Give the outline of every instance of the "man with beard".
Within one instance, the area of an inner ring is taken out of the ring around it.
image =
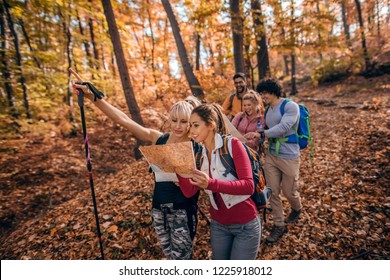
[[[237,72],[233,77],[234,85],[237,92],[233,93],[226,98],[222,106],[224,112],[226,116],[228,116],[229,120],[232,120],[237,113],[244,111],[242,98],[246,93],[251,92],[255,93],[258,97],[259,103],[261,105],[263,104],[261,97],[254,91],[248,88],[246,77],[244,73]],[[261,106],[261,114],[264,112],[264,108],[265,107]]]

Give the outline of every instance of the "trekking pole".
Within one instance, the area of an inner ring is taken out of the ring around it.
[[[88,137],[86,127],[85,117],[84,110],[84,92],[80,89],[76,89],[79,91],[78,100],[78,104],[80,108],[81,119],[83,132],[85,149],[86,153],[86,159],[87,167],[89,175],[89,179],[92,196],[95,217],[97,229],[97,234],[99,242],[100,247],[101,259],[104,260],[104,255],[100,229],[96,199],[94,190],[94,186],[92,172],[92,167],[90,159],[90,155],[88,141]],[[80,82],[82,80],[80,76],[71,69],[69,69],[77,78]]]

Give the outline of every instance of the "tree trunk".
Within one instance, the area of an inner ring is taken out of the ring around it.
[[[93,19],[90,17],[88,17],[88,22],[90,34],[92,46],[93,48],[94,58],[95,62],[94,63],[96,70],[100,71],[100,58],[98,49],[97,44],[95,38],[93,23]],[[92,0],[89,0],[90,4],[92,4]],[[105,1],[103,0],[102,0],[103,2]]]
[[[285,76],[289,76],[290,74],[289,67],[288,62],[289,64],[288,57],[287,55],[283,55],[283,57],[285,68]]]
[[[29,106],[29,99],[27,89],[26,82],[23,71],[21,54],[19,44],[19,40],[18,35],[15,30],[14,25],[10,11],[10,6],[8,2],[8,0],[3,0],[6,13],[8,22],[8,25],[14,40],[15,53],[17,65],[19,69],[20,74],[19,72],[20,77],[19,80],[22,86],[23,92],[23,99],[24,105],[26,112],[26,117],[30,119],[31,118],[31,114]]]
[[[34,49],[31,44],[29,37],[25,28],[24,22],[23,19],[20,18],[19,21],[19,25],[21,26],[22,32],[26,41],[27,44],[32,54],[33,59],[39,69],[43,69],[42,68],[41,64],[37,58],[34,53]]]
[[[258,72],[258,76],[259,80],[261,80],[270,74],[269,60],[265,25],[263,19],[262,10],[260,0],[251,0],[252,15],[254,23],[256,42],[258,48],[257,53]]]
[[[7,38],[5,30],[5,25],[6,23],[4,10],[3,5],[4,4],[0,3],[0,43],[1,47],[0,48],[1,58],[3,69],[2,74],[4,79],[4,83],[6,91],[8,104],[10,112],[13,117],[18,118],[19,116],[15,107],[14,93],[12,87],[10,70],[8,65],[7,54],[6,56],[7,42]]]
[[[148,7],[147,8],[148,18],[151,35],[151,39],[152,47],[151,51],[152,53],[152,62],[151,60],[152,72],[153,76],[155,85],[157,85],[157,80],[155,62],[155,44],[156,46],[153,30],[151,13],[150,12],[151,8],[150,4],[150,0],[147,0]]]
[[[112,54],[111,50],[107,51],[109,52],[109,54],[105,56],[105,51],[103,45],[104,44],[100,44],[101,59],[101,63],[103,68],[106,72],[110,72],[110,68],[112,68],[112,75],[115,79],[116,76],[115,75],[116,68],[111,65],[113,64],[109,61],[112,60],[110,56]],[[102,20],[101,25],[102,30],[105,30],[104,23]],[[100,62],[97,64],[100,65]],[[105,77],[107,76],[106,74]]]
[[[197,78],[194,73],[189,61],[186,48],[182,39],[179,26],[170,4],[168,0],[162,0],[162,3],[169,19],[174,36],[184,73],[189,84],[192,94],[200,100],[204,100],[204,94],[199,82]]]
[[[285,76],[289,76],[290,74],[289,67],[288,62],[289,64],[288,57],[286,54],[283,54],[283,58],[285,67]],[[285,31],[284,27],[282,27],[281,34],[283,38],[283,42],[286,42],[286,38]]]
[[[109,28],[109,32],[113,46],[114,51],[117,64],[120,75],[121,81],[129,111],[134,121],[143,126],[143,122],[141,117],[139,108],[134,95],[133,89],[129,75],[128,69],[123,51],[122,45],[117,27],[114,14],[111,3],[111,1],[102,0],[104,11]]]
[[[67,18],[66,20],[61,11],[61,8],[57,8],[62,22],[64,32],[66,39],[66,48],[68,67],[67,69],[71,68],[73,59],[72,54],[72,36],[71,31],[69,25],[71,21],[70,14],[68,20]],[[67,95],[67,99],[69,107],[69,118],[71,122],[75,122],[74,110],[73,91],[72,87],[71,74],[68,70],[67,72],[68,82]]]
[[[139,108],[134,95],[133,88],[131,82],[127,65],[123,50],[122,45],[117,27],[114,14],[110,0],[102,0],[104,11],[105,16],[109,27],[109,32],[113,46],[117,63],[123,89],[127,105],[132,118],[134,121],[143,126],[143,123]],[[142,156],[141,152],[137,149],[134,150],[136,159],[140,159]],[[137,147],[142,144],[138,139],[137,141]]]
[[[370,61],[366,45],[366,41],[364,27],[362,15],[361,8],[359,0],[355,0],[357,10],[358,14],[360,28],[362,45],[364,58],[365,60],[365,71],[369,71],[370,69]]]
[[[291,55],[291,95],[295,96],[296,95],[297,95],[296,78],[296,70],[295,55],[293,52]]]
[[[112,51],[110,51],[111,63],[110,65],[111,67],[113,78],[116,79],[117,75],[117,64],[116,60],[115,55]]]
[[[164,28],[163,43],[164,55],[162,55],[162,57],[164,64],[164,68],[166,69],[165,73],[167,73],[170,78],[171,76],[171,74],[169,62],[169,50],[167,42],[168,42],[168,38],[167,38],[169,34],[168,25],[168,20],[166,17],[164,24]]]
[[[322,62],[323,58],[322,51],[321,53],[322,42],[322,38],[321,34],[320,29],[317,24],[316,28],[317,27],[318,46],[318,53],[320,62]],[[320,15],[321,10],[320,9],[319,0],[316,0],[316,7],[318,15]]]
[[[240,9],[240,0],[230,0],[231,25],[232,30],[233,48],[234,55],[235,73],[240,72],[245,73],[244,57],[243,52],[243,22],[242,9]]]
[[[88,67],[89,65],[90,69],[95,69],[94,65],[92,61],[92,55],[90,51],[89,43],[85,36],[84,28],[83,28],[80,16],[79,15],[77,10],[76,9],[77,18],[79,25],[79,29],[80,33],[82,36],[83,45],[85,50],[85,53],[87,57],[88,63]],[[92,80],[94,80],[94,76],[92,73]]]
[[[345,36],[347,45],[348,47],[352,47],[352,44],[350,38],[350,34],[349,25],[347,19],[347,13],[346,9],[345,0],[343,0],[341,3],[342,12],[342,16],[344,31]]]
[[[252,87],[253,89],[253,78],[251,75],[251,70],[253,69],[252,64],[250,58],[250,40],[245,40],[246,43],[244,45],[244,56],[245,74],[247,78],[248,76],[247,83],[248,87]]]
[[[195,68],[198,72],[200,69],[200,42],[201,42],[200,38],[200,34],[196,31],[195,30],[196,47],[196,55],[195,64]]]
[[[295,24],[294,26],[295,20],[295,12],[294,0],[291,0],[291,11],[290,32],[290,38],[291,42],[290,43],[290,47],[292,48],[291,55],[291,95],[295,95],[297,94],[296,81],[296,64],[295,57],[296,59],[295,50],[296,45],[295,34]]]
[[[145,44],[145,33],[144,31],[144,35],[142,38],[142,43],[141,41],[138,37],[138,36],[132,25],[131,28],[132,29],[134,38],[135,38],[140,50],[141,50],[141,56],[143,59],[145,65],[148,65],[147,52]],[[145,75],[143,75],[142,88],[143,89],[145,89],[146,85],[146,80]]]
[[[251,85],[252,89],[255,90],[255,84],[254,73],[254,69],[257,67],[253,67],[250,69]]]
[[[377,24],[377,33],[378,39],[379,41],[381,36],[380,31],[380,16],[379,1],[375,1],[376,10]]]
[[[368,24],[367,24],[369,32],[369,33],[373,33],[373,29],[375,25],[375,15],[374,6],[373,6],[366,10],[367,18],[367,20]]]

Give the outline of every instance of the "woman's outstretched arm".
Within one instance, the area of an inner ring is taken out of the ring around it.
[[[143,127],[134,121],[128,116],[120,110],[109,103],[103,99],[97,99],[94,102],[94,95],[89,89],[87,85],[73,84],[74,88],[77,90],[82,90],[86,98],[90,100],[94,104],[107,116],[115,122],[127,129],[138,139],[143,142],[155,144],[157,140],[162,134],[162,133],[156,130]],[[72,69],[68,69],[76,78],[79,83],[83,81],[81,77]]]

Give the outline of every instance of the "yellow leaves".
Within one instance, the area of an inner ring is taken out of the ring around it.
[[[382,150],[383,151],[376,151],[375,154],[375,158],[379,159],[385,157],[385,155],[386,151]],[[389,149],[389,148],[390,147],[386,148]]]
[[[310,166],[307,150],[302,151],[300,177],[300,192],[304,209],[298,224],[289,226],[287,234],[275,245],[264,244],[264,239],[269,233],[273,225],[272,214],[267,214],[267,222],[263,224],[263,236],[258,259],[347,259],[357,255],[359,248],[383,252],[383,245],[389,226],[386,209],[390,208],[390,200],[386,195],[389,145],[387,146],[389,115],[384,109],[386,97],[373,98],[374,92],[365,95],[366,105],[379,111],[344,110],[337,106],[325,106],[308,101],[313,117],[312,127],[315,138],[314,162]],[[11,218],[13,213],[20,215],[25,211],[28,219],[6,238],[3,247],[5,257],[18,259],[96,259],[100,255],[90,191],[85,167],[84,148],[81,137],[62,139],[58,132],[56,138],[47,142],[26,137],[23,143],[6,142],[1,144],[12,145],[0,160],[5,171],[4,181],[11,194],[5,198],[0,218]],[[89,131],[95,183],[103,245],[107,259],[164,259],[152,226],[150,215],[153,187],[152,174],[148,173],[148,164],[143,160],[136,162],[131,156],[135,142],[134,138],[100,114]],[[336,83],[332,88],[315,89],[310,93],[338,104],[362,104],[361,93],[355,91],[353,95],[343,95],[349,86]],[[204,219],[199,218],[198,230],[194,243],[194,259],[211,259],[210,228]],[[169,97],[150,109],[141,108],[146,126],[159,129],[163,121],[164,112],[176,98],[175,93],[169,93]],[[203,192],[198,204],[208,217],[209,199]],[[206,75],[202,82],[211,87],[211,76],[221,85],[229,83],[219,76]],[[224,87],[225,92],[217,93],[211,98],[222,99],[228,93],[229,87]],[[49,193],[54,203],[51,208],[44,208],[48,201]],[[289,209],[287,201],[283,200],[287,214]],[[27,165],[30,169],[26,174],[22,172]],[[328,98],[332,94],[338,94],[333,98]],[[39,215],[43,209],[45,215]],[[26,180],[33,175],[33,180]]]
[[[118,227],[116,225],[112,225],[108,230],[108,232],[117,233],[118,231]]]
[[[50,235],[53,236],[57,231],[57,229],[56,228],[52,228],[50,231]]]
[[[346,178],[342,181],[343,185],[345,185],[346,187],[350,187],[352,184],[353,183],[351,178]]]
[[[339,93],[341,90],[341,86],[340,85],[336,85],[335,90],[336,93]]]
[[[382,98],[376,97],[374,97],[370,100],[372,101],[364,101],[363,104],[363,108],[365,108],[369,110],[377,110],[385,104],[386,104],[386,101],[381,99]]]

